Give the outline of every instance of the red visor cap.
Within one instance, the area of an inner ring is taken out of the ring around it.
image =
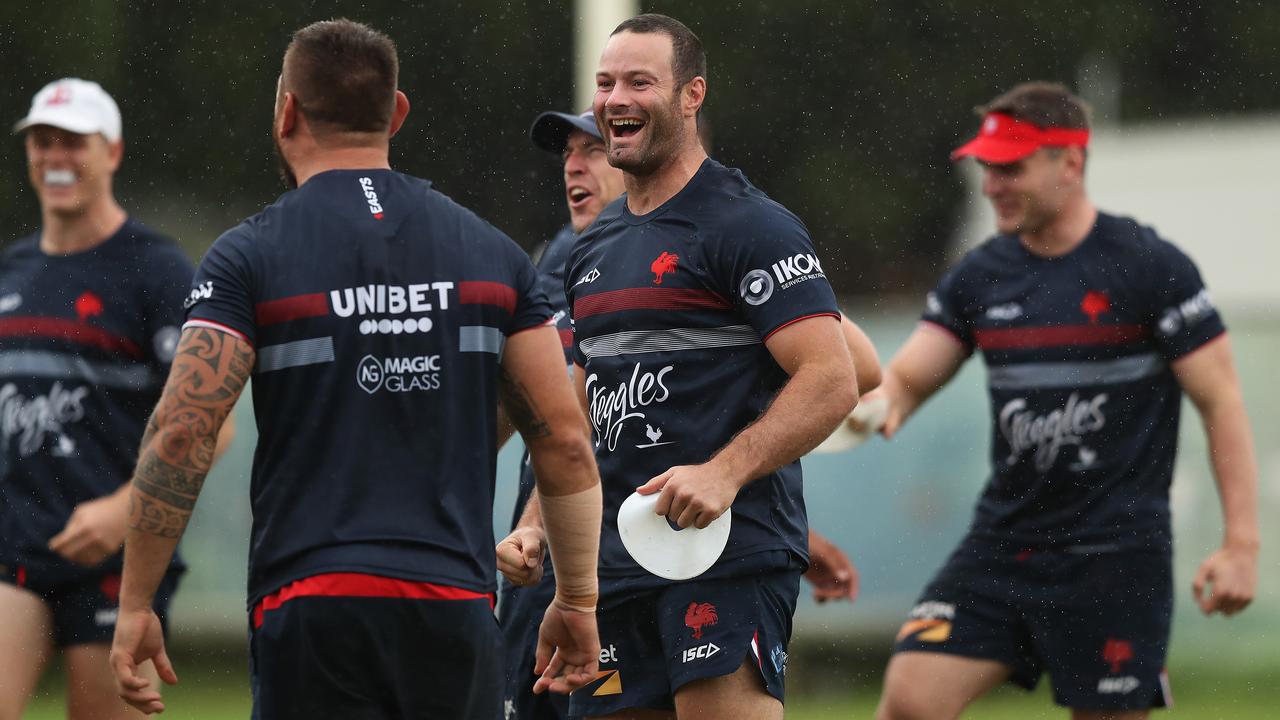
[[[1001,113],[991,113],[985,116],[978,136],[951,153],[953,162],[969,156],[982,161],[995,164],[1011,163],[1029,156],[1042,147],[1088,146],[1090,132],[1086,129],[1042,128],[1032,123],[1018,120],[1009,115]]]

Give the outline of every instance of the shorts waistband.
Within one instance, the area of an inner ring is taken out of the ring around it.
[[[340,597],[395,598],[427,600],[488,600],[492,609],[496,599],[493,593],[484,593],[430,582],[412,581],[370,574],[345,572],[320,574],[294,581],[261,599],[253,608],[252,621],[255,630],[262,625],[265,612],[277,609],[290,600],[301,597]]]

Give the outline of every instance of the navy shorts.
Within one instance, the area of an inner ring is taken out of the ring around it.
[[[768,693],[782,702],[788,647],[799,589],[800,571],[790,570],[749,577],[685,581],[633,597],[618,605],[600,610],[597,616],[601,643],[600,678],[570,695],[570,714],[575,718],[607,715],[627,708],[674,709],[674,693],[691,681],[733,674],[748,660],[759,669]]]
[[[493,611],[492,596],[440,585],[354,573],[331,573],[295,581],[260,601],[251,615],[250,670],[254,718],[262,720],[336,718],[347,720],[388,720],[402,718],[455,718],[459,720],[496,720],[501,717],[501,643]]]
[[[36,571],[30,571],[24,566],[5,567],[0,574],[0,581],[27,589],[41,598],[51,611],[55,646],[61,648],[84,644],[111,644],[117,617],[121,575],[117,572],[87,575],[71,581],[45,582]],[[154,598],[153,607],[166,634],[168,629],[168,616],[170,604],[183,570],[175,568],[170,570],[163,579]]]
[[[498,614],[503,640],[505,672],[503,720],[564,720],[568,718],[568,695],[546,692],[535,695],[532,690],[536,677],[533,673],[536,660],[536,650],[539,628],[547,607],[552,602],[555,592],[554,578],[549,567],[539,585],[528,587],[516,587],[504,582],[500,595]]]
[[[1056,704],[1079,710],[1135,710],[1167,706],[1171,700],[1164,668],[1173,607],[1171,553],[1164,542],[1155,548],[1117,549],[1112,546],[1078,546],[1059,549],[1021,550],[969,538],[961,544],[923,592],[898,635],[894,652],[915,651],[936,652],[998,661],[1012,667],[1011,681],[1027,689],[1034,688],[1043,672],[1049,673]]]

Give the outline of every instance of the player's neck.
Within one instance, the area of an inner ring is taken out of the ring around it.
[[[388,147],[346,147],[318,150],[291,161],[299,188],[315,175],[332,170],[375,169],[390,169]]]
[[[42,211],[42,226],[39,241],[40,251],[50,255],[67,255],[86,251],[104,242],[116,233],[127,219],[127,215],[111,195],[107,194],[104,198],[94,202],[85,212],[72,216],[61,215],[47,211]]]
[[[1024,232],[1019,235],[1020,241],[1031,253],[1043,257],[1058,257],[1070,253],[1084,241],[1096,223],[1098,211],[1083,193],[1067,203],[1054,220],[1033,232]]]
[[[627,192],[627,208],[633,215],[641,216],[651,212],[673,197],[685,187],[698,171],[707,155],[700,144],[694,142],[682,151],[674,155],[670,161],[653,172],[643,175],[624,174],[624,185]]]

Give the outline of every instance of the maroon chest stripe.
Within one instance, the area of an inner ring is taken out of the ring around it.
[[[88,324],[61,318],[26,316],[13,316],[0,320],[0,337],[39,337],[66,340],[137,358],[143,358],[143,353],[139,345],[129,338],[113,334],[105,330]]]
[[[514,314],[516,305],[516,293],[514,288],[501,283],[486,281],[462,281],[458,285],[459,300],[460,304],[477,304],[497,306],[505,310],[510,314]]]
[[[256,322],[260,326],[267,326],[294,320],[324,316],[328,314],[328,303],[324,293],[312,293],[276,299],[259,303],[255,307]]]
[[[599,293],[575,299],[574,318],[579,319],[595,315],[628,310],[650,309],[655,310],[694,310],[698,309],[727,310],[733,308],[728,300],[710,290],[672,288],[630,288]]]
[[[1147,337],[1148,333],[1144,326],[1131,324],[1111,325],[1075,325],[987,329],[976,329],[974,333],[975,345],[984,350],[994,350],[1099,345],[1120,345],[1139,341]]]

